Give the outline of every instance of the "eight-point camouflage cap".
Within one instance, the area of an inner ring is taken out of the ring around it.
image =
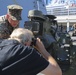
[[[7,6],[9,13],[13,21],[14,20],[21,20],[22,18],[21,17],[21,13],[23,8],[19,5],[14,4],[12,5]]]
[[[45,16],[43,15],[42,11],[38,10],[30,10],[28,13],[28,18],[37,17],[35,18],[40,18],[44,20],[45,20]]]

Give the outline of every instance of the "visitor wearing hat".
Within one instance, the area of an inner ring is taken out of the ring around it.
[[[9,36],[15,28],[19,27],[20,20],[22,20],[21,16],[22,10],[23,8],[19,5],[14,4],[12,5],[8,5],[7,8],[7,14],[5,15],[0,16],[0,38],[5,39],[9,37]]]

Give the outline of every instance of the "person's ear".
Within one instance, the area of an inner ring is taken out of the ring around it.
[[[32,44],[29,42],[25,42],[24,45],[26,46],[30,46]]]
[[[6,18],[8,19],[9,18],[9,14],[6,14]]]
[[[28,44],[26,43],[25,41],[24,45]]]

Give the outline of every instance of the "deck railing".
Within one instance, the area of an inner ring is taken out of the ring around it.
[[[60,16],[68,15],[68,9],[69,11],[69,15],[76,15],[76,7],[69,7],[67,10],[66,7],[58,7],[54,8],[50,7],[45,8],[47,9],[47,14],[53,15]]]

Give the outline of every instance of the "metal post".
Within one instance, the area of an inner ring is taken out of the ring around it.
[[[68,10],[67,8],[68,12],[68,16],[67,25],[67,33],[69,30],[69,4],[68,6]]]
[[[39,6],[40,8],[39,4],[39,0],[37,0],[38,11],[39,9],[40,11]]]

